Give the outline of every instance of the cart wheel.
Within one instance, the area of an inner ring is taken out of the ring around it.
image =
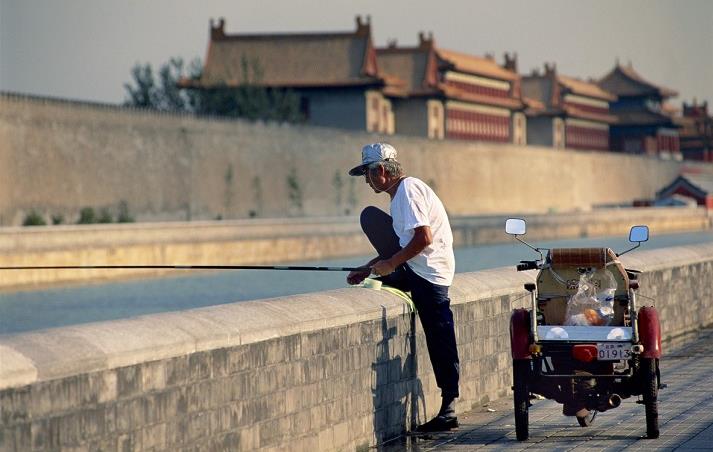
[[[646,421],[647,437],[653,439],[659,437],[658,415],[657,397],[658,391],[658,385],[657,370],[658,364],[656,359],[648,358],[643,358],[641,361],[642,387],[643,399],[645,407]]]
[[[593,423],[596,416],[597,412],[596,410],[591,410],[588,415],[584,416],[577,416],[577,420],[580,426],[583,427],[587,427],[591,425]]]
[[[529,391],[527,385],[530,367],[530,360],[513,360],[513,391],[514,409],[516,432],[516,436],[517,440],[522,441],[527,440],[529,436]]]

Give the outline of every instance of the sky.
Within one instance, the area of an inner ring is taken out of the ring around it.
[[[0,0],[0,90],[45,96],[110,103],[122,103],[127,96],[123,84],[131,80],[130,69],[137,63],[149,63],[156,69],[172,57],[181,57],[186,61],[205,57],[209,36],[209,20],[225,17],[227,33],[353,31],[356,15],[370,16],[375,46],[385,46],[388,40],[396,39],[400,45],[416,45],[419,31],[432,32],[438,47],[477,55],[494,54],[501,64],[504,52],[517,52],[519,73],[526,74],[548,62],[554,62],[559,73],[584,79],[601,77],[611,70],[617,60],[625,64],[631,62],[635,70],[651,82],[673,89],[680,95],[671,102],[680,109],[682,101],[707,100],[713,111],[713,0],[480,0],[360,0],[318,0]]]

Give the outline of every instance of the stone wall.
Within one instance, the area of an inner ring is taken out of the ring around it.
[[[0,266],[50,265],[273,265],[341,257],[370,255],[374,251],[364,236],[355,217],[333,217],[325,218],[231,220],[216,222],[178,222],[20,228],[0,228]],[[710,229],[713,218],[704,208],[630,208],[566,214],[528,215],[528,239],[536,240],[612,236],[625,237],[630,227],[636,224],[648,224],[653,234]],[[0,290],[69,282],[157,275],[157,270],[42,270],[38,271],[4,271],[0,280]],[[455,245],[460,247],[512,241],[504,232],[505,215],[486,217],[458,217],[452,219]]]
[[[0,95],[0,225],[18,225],[32,208],[46,216],[62,215],[66,222],[76,222],[80,207],[107,208],[115,213],[122,200],[139,221],[261,217],[353,215],[368,203],[386,203],[386,195],[375,196],[361,178],[349,178],[345,172],[359,161],[361,145],[378,140],[387,140],[395,145],[407,172],[432,184],[452,215],[477,215],[500,212],[532,212],[587,210],[596,205],[630,203],[633,199],[650,198],[678,175],[681,163],[637,156],[446,140],[438,141],[406,136],[386,136],[333,129],[196,118],[85,103]]]
[[[267,300],[255,301],[0,337],[0,451],[86,450],[364,450],[432,416],[439,408],[439,398],[418,320],[397,296],[385,291],[354,288]],[[511,382],[508,324],[511,308],[523,306],[527,299],[522,283],[534,281],[535,272],[517,273],[511,267],[457,275],[451,291],[462,369],[460,411],[478,407],[491,399],[508,395]],[[660,313],[665,339],[713,323],[713,244],[632,253],[622,257],[626,266],[642,270],[639,304],[655,304]]]

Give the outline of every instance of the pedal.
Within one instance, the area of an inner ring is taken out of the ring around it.
[[[664,383],[660,383],[658,387],[660,389],[666,389],[668,385]]]

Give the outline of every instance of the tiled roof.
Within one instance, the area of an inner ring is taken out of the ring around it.
[[[700,196],[713,195],[713,174],[702,172],[684,172],[668,185],[660,190],[657,194],[658,197],[664,197],[674,192],[676,187],[681,185],[689,187]]]
[[[480,57],[443,49],[437,49],[436,52],[441,62],[452,66],[456,71],[470,73],[503,80],[512,81],[518,80],[519,76],[514,72],[506,69],[497,64],[493,59]]]
[[[377,49],[377,59],[380,72],[391,76],[395,76],[404,82],[405,88],[410,94],[416,94],[435,93],[435,87],[430,86],[426,79],[427,77],[428,63],[430,52],[431,51],[417,48],[385,48],[381,49]]]
[[[676,96],[678,93],[673,90],[659,86],[646,80],[639,74],[635,71],[631,65],[625,66],[617,64],[611,71],[598,82],[598,85],[608,91],[618,96],[630,96],[657,95],[663,98]]]
[[[601,122],[611,124],[618,122],[618,117],[610,114],[601,114],[588,111],[578,108],[574,106],[565,106],[564,110],[569,116]]]
[[[518,99],[510,97],[502,97],[490,96],[469,92],[456,87],[443,84],[439,84],[439,87],[448,98],[488,105],[503,107],[511,109],[520,109],[524,104]]]
[[[610,101],[616,101],[616,96],[604,90],[596,84],[592,82],[588,82],[573,78],[561,75],[557,76],[559,82],[573,93],[576,94],[590,97]]]
[[[619,125],[673,125],[672,119],[668,116],[649,111],[643,111],[638,110],[634,111],[616,111],[617,123]]]
[[[538,100],[528,97],[523,96],[522,98],[523,102],[528,109],[532,109],[534,111],[541,111],[545,109],[545,107],[544,103],[539,100]]]
[[[246,61],[249,68],[248,72],[252,79],[253,71],[250,65],[257,65],[261,74],[257,82],[261,85],[291,87],[369,85],[382,83],[371,41],[369,24],[364,25],[358,19],[356,32],[332,33],[250,34],[224,34],[221,21],[219,28],[212,27],[210,41],[202,77],[196,84],[202,86],[212,86],[222,84],[233,86],[245,82],[244,66]]]

